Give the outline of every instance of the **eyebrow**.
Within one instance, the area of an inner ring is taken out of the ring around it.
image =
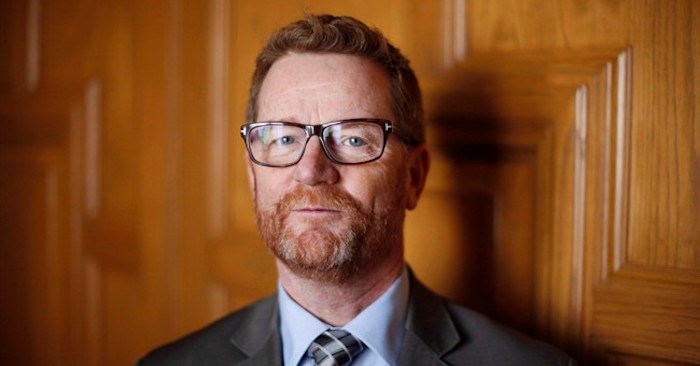
[[[251,121],[247,123],[276,122],[290,122],[309,125],[314,124],[307,121],[303,121],[297,118],[291,117],[287,117],[280,119],[272,119],[274,118],[265,119],[257,118],[257,121]],[[321,121],[315,124],[325,124],[329,123],[349,120],[356,119],[384,119],[388,121],[392,121],[392,119],[388,118],[375,117],[371,116],[361,116],[352,117],[328,119]]]
[[[255,123],[260,122],[289,122],[302,123],[299,118],[289,117],[284,117],[286,118],[278,119],[266,119],[256,118],[259,120],[255,121],[250,121]]]

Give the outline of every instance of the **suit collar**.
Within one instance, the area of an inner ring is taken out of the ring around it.
[[[264,300],[257,306],[251,308],[251,312],[247,318],[245,323],[236,329],[230,339],[231,344],[242,352],[245,356],[238,360],[232,361],[234,365],[281,365],[281,344],[279,330],[279,313],[277,295],[274,295]]]
[[[403,342],[399,365],[419,364],[434,365],[445,365],[440,359],[460,342],[460,336],[441,298],[431,292],[411,274],[411,292],[406,322],[406,331]]]
[[[425,365],[446,365],[441,359],[459,343],[461,338],[442,299],[429,290],[409,271],[411,291],[409,300],[404,337],[399,358],[399,366],[420,364]],[[281,365],[281,341],[279,329],[279,312],[277,295],[273,295],[250,309],[245,323],[236,328],[230,339],[231,344],[243,354],[236,360],[231,360],[232,365]]]

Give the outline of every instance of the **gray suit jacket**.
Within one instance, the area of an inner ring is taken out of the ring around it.
[[[399,366],[416,365],[575,365],[574,361],[560,351],[550,346],[526,337],[494,323],[478,313],[451,303],[431,292],[412,276],[410,297],[405,332],[399,362]],[[153,351],[139,362],[139,366],[205,366],[282,365],[277,295],[274,295],[233,313],[203,329]]]

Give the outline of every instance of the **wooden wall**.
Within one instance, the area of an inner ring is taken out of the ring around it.
[[[700,2],[691,0],[549,1],[525,0],[360,1],[12,0],[0,2],[0,292],[0,365],[126,365],[150,349],[273,291],[276,277],[272,261],[257,236],[237,126],[243,123],[248,86],[255,56],[272,31],[307,12],[348,13],[382,29],[411,59],[424,89],[433,166],[424,197],[406,223],[407,259],[419,277],[439,292],[532,335],[556,343],[589,364],[664,365],[700,364],[700,66]]]

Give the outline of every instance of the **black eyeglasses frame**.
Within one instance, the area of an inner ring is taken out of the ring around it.
[[[356,118],[350,119],[338,120],[316,125],[305,124],[293,122],[279,121],[265,121],[248,123],[241,126],[240,133],[245,143],[250,159],[256,164],[267,167],[286,167],[296,165],[303,157],[309,140],[314,135],[318,136],[326,156],[334,163],[346,165],[354,165],[363,164],[378,160],[383,155],[389,136],[394,129],[392,121],[383,119],[371,118]],[[381,150],[377,157],[365,161],[348,163],[339,161],[334,158],[325,144],[322,133],[327,128],[336,125],[350,122],[366,122],[375,124],[382,127],[383,135],[383,141]],[[306,139],[303,150],[297,160],[288,164],[279,165],[264,163],[257,160],[254,156],[250,147],[250,131],[256,127],[265,126],[276,126],[282,125],[303,128],[306,133]]]

